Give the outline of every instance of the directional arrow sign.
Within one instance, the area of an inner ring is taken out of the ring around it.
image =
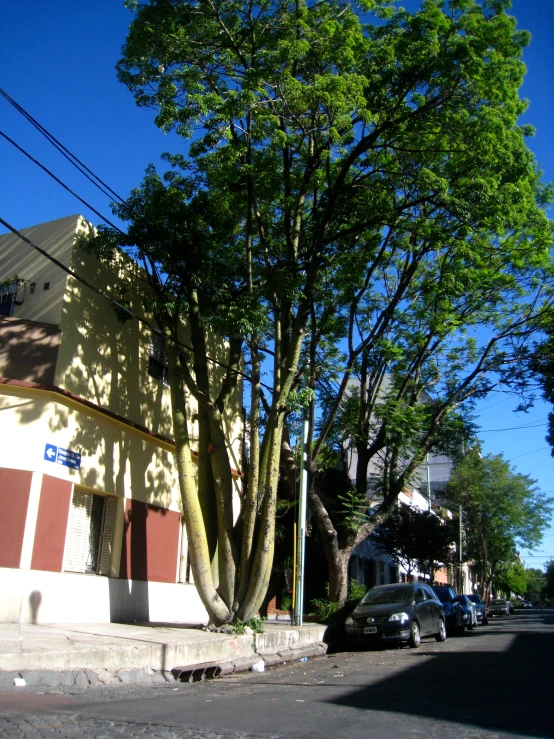
[[[45,448],[44,457],[45,460],[78,470],[80,469],[81,461],[81,455],[80,453],[65,449],[52,444],[46,444]]]

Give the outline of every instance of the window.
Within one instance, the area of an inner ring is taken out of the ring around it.
[[[148,372],[151,376],[167,385],[169,381],[168,374],[168,367],[163,336],[157,332],[153,332],[151,338],[149,363],[148,368]]]
[[[20,285],[16,282],[12,284],[5,286],[0,289],[0,316],[12,317],[13,313],[13,309],[16,302],[17,293]]]
[[[76,489],[73,494],[68,522],[63,565],[63,571],[105,575],[109,574],[111,558],[116,506],[116,498],[109,496],[104,496],[85,492]]]

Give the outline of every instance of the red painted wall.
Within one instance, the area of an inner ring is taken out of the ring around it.
[[[180,514],[157,506],[150,505],[134,500],[126,500],[124,531],[122,546],[120,577],[135,580],[142,580],[175,583],[176,579],[180,521]]]
[[[41,489],[31,566],[32,569],[62,572],[62,567],[67,525],[72,487],[73,483],[44,474]]]
[[[0,567],[19,568],[32,476],[32,472],[4,468],[0,468]]]

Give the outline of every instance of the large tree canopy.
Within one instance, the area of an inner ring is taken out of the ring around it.
[[[218,622],[253,616],[263,599],[271,571],[279,459],[285,422],[307,363],[314,391],[324,370],[344,370],[340,391],[327,407],[321,433],[313,446],[312,469],[341,409],[353,371],[360,377],[353,438],[358,446],[357,493],[366,497],[368,465],[381,460],[384,517],[443,427],[451,438],[459,422],[450,420],[453,411],[499,382],[509,383],[530,331],[538,326],[548,305],[539,290],[549,269],[550,226],[542,210],[538,171],[523,138],[531,131],[516,124],[526,105],[517,97],[524,70],[520,55],[528,39],[505,12],[505,2],[424,1],[416,14],[372,0],[353,6],[343,2],[192,0],[155,0],[127,3],[136,11],[117,71],[140,105],[156,109],[156,124],[187,139],[186,150],[168,157],[174,169],[162,180],[153,171],[118,213],[130,224],[128,238],[105,229],[96,244],[135,247],[150,282],[145,295],[167,337],[178,466],[195,582],[211,617]],[[250,379],[250,454],[240,520],[232,521],[230,479],[222,422],[236,378],[241,350],[246,352]],[[329,533],[329,563],[341,561],[334,580],[341,600],[346,555],[364,526],[348,526],[341,555],[337,534],[314,487],[310,501],[320,530]],[[185,388],[198,400],[201,445],[217,451],[201,458],[198,482],[192,476]],[[202,358],[213,326],[228,336],[225,376],[216,382]],[[188,319],[195,352],[180,356],[173,341],[180,318]],[[216,542],[220,582],[213,578],[210,565]],[[264,353],[272,357],[272,369],[262,364]]]
[[[484,594],[488,595],[491,584],[500,567],[511,564],[518,547],[535,547],[540,543],[544,530],[548,527],[552,513],[554,500],[541,493],[533,480],[526,476],[514,472],[509,463],[499,456],[481,457],[477,451],[471,450],[454,470],[445,492],[448,499],[462,506],[466,541],[465,545],[467,557],[475,560],[480,571],[479,581]]]

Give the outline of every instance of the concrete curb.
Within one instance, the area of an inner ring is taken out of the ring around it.
[[[77,648],[60,651],[57,645],[49,650],[47,641],[38,648],[2,655],[2,670],[0,674],[0,689],[14,688],[16,679],[25,681],[25,686],[62,687],[88,687],[124,684],[161,684],[174,681],[176,675],[188,673],[187,680],[203,679],[213,673],[209,666],[218,667],[217,674],[222,676],[249,669],[262,660],[267,667],[326,654],[327,647],[323,640],[325,626],[311,624],[304,627],[276,628],[272,625],[263,634],[243,635],[209,634],[188,631],[185,635],[172,633],[170,638],[164,639],[164,630],[150,629],[150,644],[138,640],[135,633],[126,643],[122,637],[107,639],[104,645],[92,647],[88,640]],[[198,677],[189,675],[197,669]]]

